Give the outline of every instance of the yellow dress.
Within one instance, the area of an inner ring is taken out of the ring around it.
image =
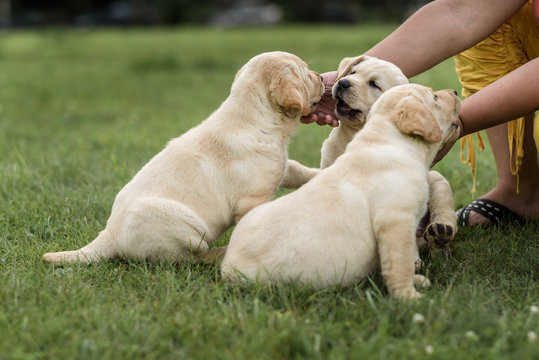
[[[535,22],[533,7],[533,0],[529,0],[517,13],[487,38],[469,49],[455,56],[456,70],[462,85],[462,96],[467,97],[498,79],[511,72],[527,62],[539,56],[539,25]],[[518,177],[523,155],[524,118],[519,118],[508,123],[508,138],[511,157],[510,161],[512,173]],[[469,134],[461,140],[461,159],[464,163],[468,163],[472,169],[473,185],[472,191],[475,192],[475,154],[473,136]],[[539,151],[539,115],[534,118],[534,137]],[[478,131],[478,146],[481,151],[484,147],[480,133]],[[467,141],[467,159],[464,159],[464,150]],[[539,73],[536,79],[530,81],[539,81]],[[518,184],[516,190],[518,194]]]

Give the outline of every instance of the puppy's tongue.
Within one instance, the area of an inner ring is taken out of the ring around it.
[[[340,101],[339,104],[338,103],[340,109],[344,111],[350,111],[353,109],[347,105],[347,104],[342,101]]]

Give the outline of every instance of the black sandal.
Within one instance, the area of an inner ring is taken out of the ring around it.
[[[487,218],[492,224],[497,226],[505,224],[515,223],[522,225],[526,223],[526,220],[511,210],[502,205],[492,201],[480,198],[480,199],[475,200],[463,208],[457,210],[457,222],[460,227],[469,227],[469,215],[470,211],[474,211]]]

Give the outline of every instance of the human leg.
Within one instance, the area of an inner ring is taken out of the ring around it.
[[[518,179],[511,171],[510,156],[508,142],[508,128],[506,124],[499,125],[486,130],[494,157],[497,170],[498,179],[497,183],[493,189],[480,197],[501,205],[511,210],[524,219],[529,220],[535,220],[539,219],[539,174],[538,151],[533,135],[534,125],[533,113],[525,117],[525,123],[523,147],[524,153]],[[481,224],[488,224],[490,221],[485,217],[475,211],[470,210],[469,217],[467,221],[468,225]],[[519,192],[517,195],[517,181]],[[512,163],[516,160],[511,159]]]

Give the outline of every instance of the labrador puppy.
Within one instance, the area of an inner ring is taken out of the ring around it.
[[[339,126],[332,130],[322,146],[320,169],[327,168],[345,151],[346,147],[358,131],[362,129],[370,109],[382,93],[395,86],[408,84],[408,80],[399,68],[392,63],[373,57],[362,55],[362,56],[345,58],[339,63],[337,79],[332,89],[332,96],[337,102],[335,115],[339,121]],[[457,219],[454,209],[453,195],[449,184],[445,178],[434,170],[429,176],[429,186],[430,192],[429,213],[423,221],[418,232],[418,242],[421,248],[429,244],[435,244],[449,254],[448,244],[454,237],[457,231]],[[318,173],[315,169],[307,168],[292,159],[288,163],[287,173],[283,181],[282,187],[296,188],[304,184]],[[419,267],[421,262],[418,252],[415,257]]]
[[[239,70],[231,87],[230,95],[210,117],[181,136],[170,141],[164,150],[151,159],[117,195],[105,228],[92,242],[79,250],[49,253],[42,256],[45,261],[57,264],[73,262],[91,263],[110,258],[137,259],[158,262],[177,262],[204,255],[215,240],[253,208],[272,199],[284,175],[287,159],[287,145],[298,125],[300,117],[313,111],[324,90],[320,75],[308,69],[305,62],[294,55],[282,52],[270,52],[255,56]]]
[[[363,130],[356,134],[343,155],[298,190],[254,209],[240,221],[233,232],[221,268],[224,279],[256,279],[263,283],[286,281],[299,281],[321,288],[337,284],[348,285],[366,276],[379,266],[389,293],[396,298],[413,299],[421,296],[413,285],[428,285],[428,279],[415,273],[414,260],[415,234],[419,221],[426,211],[429,198],[428,174],[430,165],[440,147],[458,136],[456,121],[460,110],[460,101],[455,91],[445,90],[434,92],[429,88],[413,83],[392,88],[383,93],[371,109]]]

